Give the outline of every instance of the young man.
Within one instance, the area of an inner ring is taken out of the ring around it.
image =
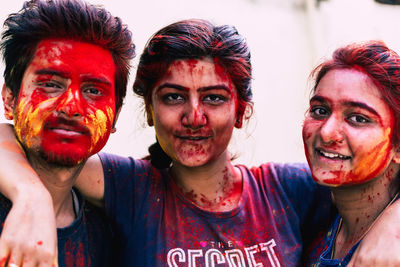
[[[6,19],[1,48],[6,66],[4,74],[5,82],[2,92],[6,118],[14,121],[15,134],[25,152],[30,165],[20,163],[20,168],[33,168],[39,175],[47,191],[42,193],[51,197],[56,216],[55,223],[57,227],[58,247],[58,266],[106,266],[109,262],[109,231],[101,212],[84,201],[79,192],[72,188],[76,178],[88,157],[98,152],[105,144],[113,128],[125,94],[130,60],[134,55],[134,47],[128,27],[103,8],[75,0],[33,0],[25,3],[23,8],[17,13],[11,15]],[[10,266],[36,266],[35,257],[30,257],[31,250],[9,255],[0,248],[2,254],[1,265],[6,263]],[[11,207],[11,202],[0,194],[0,222],[4,221]],[[0,146],[8,150],[14,150],[13,144],[0,140]],[[6,196],[12,201],[20,197],[16,188],[14,196]],[[38,248],[48,240],[37,239]]]

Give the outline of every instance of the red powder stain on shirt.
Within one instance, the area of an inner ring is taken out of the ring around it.
[[[37,245],[41,246],[43,243],[43,241],[39,241],[38,240]]]
[[[78,252],[76,256],[76,265],[77,267],[80,266],[84,267],[85,266],[85,262],[84,247],[82,243],[80,243],[79,246]]]

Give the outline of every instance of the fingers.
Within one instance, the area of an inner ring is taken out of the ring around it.
[[[4,242],[0,242],[0,267],[6,267],[7,261],[8,263],[9,256],[10,250],[9,252],[8,246],[5,246]]]
[[[10,255],[8,263],[8,267],[17,267],[22,266],[22,260],[23,256],[20,250],[16,249],[14,249]]]

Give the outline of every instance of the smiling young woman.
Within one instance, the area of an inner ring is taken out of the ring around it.
[[[398,98],[400,91],[400,57],[382,42],[372,41],[365,43],[356,43],[336,50],[332,59],[321,64],[315,71],[316,82],[311,100],[308,114],[303,125],[303,138],[307,158],[314,180],[319,183],[331,187],[334,201],[340,213],[329,232],[320,242],[311,257],[311,263],[316,266],[347,265],[359,242],[372,226],[382,211],[396,199],[399,188],[399,165],[400,161],[399,132],[399,120],[400,102]]]

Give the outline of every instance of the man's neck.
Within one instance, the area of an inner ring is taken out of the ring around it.
[[[84,165],[84,162],[78,165],[71,167],[58,166],[48,163],[41,158],[36,156],[28,155],[28,159],[32,168],[36,171],[44,185],[52,196],[55,215],[56,215],[56,224],[59,229],[70,225],[75,220],[75,213],[71,191],[76,179]]]

